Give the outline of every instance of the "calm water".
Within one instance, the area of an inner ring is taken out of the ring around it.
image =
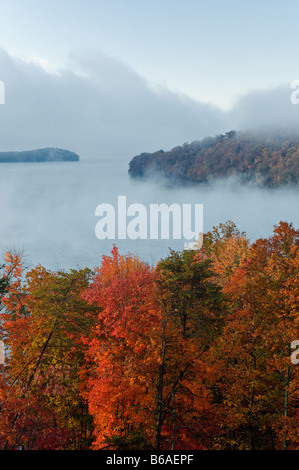
[[[21,164],[0,164],[0,247],[2,251],[12,248],[24,249],[27,259],[32,265],[39,263],[50,269],[81,267],[99,265],[102,254],[109,254],[115,242],[122,253],[136,253],[151,264],[155,264],[158,259],[167,255],[169,247],[179,250],[183,249],[184,240],[98,240],[95,235],[96,220],[95,209],[99,203],[111,203],[116,209],[118,195],[126,195],[128,204],[141,203],[147,206],[152,203],[204,204],[204,232],[221,222],[233,220],[241,231],[245,231],[252,240],[257,238],[272,235],[273,225],[282,220],[293,222],[295,227],[299,227],[299,213],[298,208],[299,190],[264,190],[227,183],[218,182],[208,187],[187,189],[166,189],[161,183],[134,181],[127,174],[128,162],[103,160],[100,162],[82,161],[77,163]]]

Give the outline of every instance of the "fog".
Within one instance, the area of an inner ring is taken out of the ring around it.
[[[0,106],[1,150],[23,150],[50,146],[65,148],[78,153],[82,159],[121,158],[127,160],[144,150],[153,151],[157,148],[174,146],[181,142],[192,140],[225,129],[222,112],[216,107],[209,104],[199,103],[183,95],[176,94],[165,88],[153,88],[127,64],[99,53],[81,52],[73,53],[69,59],[70,67],[52,74],[48,73],[39,64],[32,62],[27,63],[8,55],[4,50],[0,50],[0,78],[5,84],[5,106]]]
[[[225,111],[212,104],[197,101],[181,93],[171,91],[166,87],[151,84],[127,64],[118,59],[107,56],[101,52],[88,50],[75,50],[69,55],[66,68],[48,72],[38,60],[25,61],[8,54],[4,49],[0,49],[0,78],[5,84],[5,105],[0,105],[0,127],[1,131],[0,150],[26,150],[49,146],[65,148],[78,153],[82,160],[109,158],[123,159],[128,162],[135,155],[145,151],[151,152],[162,148],[167,150],[184,143],[225,132],[232,129],[239,130],[264,127],[279,128],[299,127],[299,106],[293,105],[290,100],[291,93],[290,82],[269,90],[257,90],[240,97],[229,111]]]
[[[128,204],[141,203],[146,206],[152,203],[204,204],[204,231],[230,219],[253,240],[257,238],[271,236],[274,225],[284,220],[299,226],[298,189],[269,190],[239,184],[236,180],[216,181],[208,185],[189,188],[167,188],[162,180],[143,181],[131,180],[128,174],[128,162],[137,154],[161,149],[168,150],[175,146],[231,130],[294,129],[299,123],[299,106],[291,105],[289,84],[270,90],[258,90],[240,98],[228,112],[207,103],[202,103],[182,94],[173,92],[164,87],[153,87],[127,64],[103,54],[87,51],[75,51],[69,56],[69,68],[50,73],[36,62],[25,62],[12,56],[0,49],[0,78],[5,84],[5,105],[0,105],[0,150],[27,150],[51,146],[68,149],[80,155],[80,163],[26,164],[0,164],[0,249],[24,249],[28,262],[34,265],[39,263],[51,269],[87,266],[91,268],[100,263],[101,255],[110,253],[114,242],[123,253],[133,252],[153,264],[168,253],[168,248],[183,249],[184,240],[98,240],[95,235],[95,208],[103,202],[116,206],[119,194],[127,196]]]
[[[204,231],[210,230],[213,226],[231,219],[241,231],[245,231],[252,241],[257,238],[271,235],[275,224],[282,220],[293,222],[295,226],[299,226],[298,203],[298,191],[289,189],[269,190],[241,185],[236,180],[218,181],[205,186],[175,189],[166,188],[163,180],[149,181],[132,180],[127,173],[127,166],[122,159],[112,164],[110,159],[103,159],[100,163],[94,161],[74,163],[28,164],[2,164],[0,176],[1,217],[0,236],[2,250],[14,248],[25,251],[26,262],[32,266],[40,264],[50,269],[65,269],[88,266],[92,269],[101,262],[101,255],[109,255],[115,243],[122,253],[135,253],[153,266],[160,258],[167,256],[170,247],[177,250],[184,249],[184,240],[172,240],[172,233],[169,240],[117,240],[98,240],[95,234],[95,227],[98,219],[95,215],[96,206],[102,203],[112,204],[117,212],[117,197],[124,194],[127,198],[127,204],[140,203],[147,207],[153,203],[204,204]]]

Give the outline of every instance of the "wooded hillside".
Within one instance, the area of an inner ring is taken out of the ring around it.
[[[230,131],[225,134],[178,146],[169,151],[160,150],[153,153],[142,153],[131,160],[129,166],[129,174],[133,177],[149,177],[156,173],[162,175],[172,182],[188,184],[193,183],[203,183],[215,178],[227,178],[231,176],[238,176],[241,182],[253,182],[259,186],[274,187],[285,185],[299,185],[299,136],[274,135],[262,136],[255,135],[245,132]]]

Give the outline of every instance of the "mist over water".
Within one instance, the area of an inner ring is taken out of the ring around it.
[[[205,186],[182,188],[167,188],[162,181],[144,181],[131,179],[128,174],[128,161],[104,158],[98,161],[81,161],[77,163],[48,163],[0,164],[0,247],[2,252],[8,249],[24,250],[27,263],[33,266],[40,264],[49,269],[67,269],[87,266],[91,269],[100,264],[102,255],[109,255],[114,243],[122,253],[134,253],[153,265],[161,258],[167,256],[170,247],[176,250],[183,250],[185,240],[129,240],[97,240],[95,233],[95,227],[98,219],[95,215],[95,208],[102,203],[113,204],[117,212],[117,196],[127,196],[127,206],[133,203],[141,203],[147,207],[154,203],[203,204],[204,213],[203,228],[205,232],[222,222],[232,220],[240,231],[245,231],[252,241],[258,238],[272,236],[273,226],[281,220],[292,222],[296,229],[299,225],[299,214],[298,209],[299,189],[281,189],[271,190],[241,185],[236,181],[217,181]]]

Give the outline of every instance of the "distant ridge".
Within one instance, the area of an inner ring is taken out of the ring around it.
[[[253,183],[259,186],[269,187],[288,186],[297,186],[299,182],[299,135],[286,135],[273,132],[269,134],[252,134],[248,132],[237,132],[233,130],[223,135],[219,135],[215,137],[207,137],[200,141],[196,141],[179,146],[167,151],[160,150],[153,153],[142,153],[134,157],[129,164],[129,174],[136,178],[149,178],[156,175],[162,175],[170,183],[178,183],[184,185],[203,183],[219,178],[224,179],[236,176],[242,183]]]
[[[18,151],[0,152],[0,163],[12,163],[35,162],[54,162],[79,161],[79,156],[73,152],[67,150],[56,148],[45,148],[41,149],[32,150],[24,151]]]

